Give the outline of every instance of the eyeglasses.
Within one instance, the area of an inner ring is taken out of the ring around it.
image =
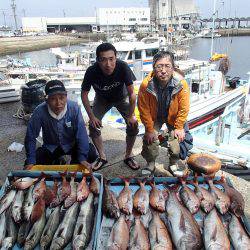
[[[166,64],[158,64],[157,66],[156,64],[154,68],[159,71],[162,71],[164,67],[166,70],[170,70],[173,69],[172,65]]]

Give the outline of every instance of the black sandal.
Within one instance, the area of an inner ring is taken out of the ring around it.
[[[124,159],[124,163],[133,170],[138,170],[140,167],[137,163],[132,157],[127,157],[129,158]]]
[[[93,171],[97,171],[103,168],[108,162],[108,161],[99,157],[98,157],[96,162],[93,166],[93,168],[92,166]]]

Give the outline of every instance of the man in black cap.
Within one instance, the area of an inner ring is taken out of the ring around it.
[[[77,103],[67,100],[67,92],[62,82],[58,80],[52,80],[47,83],[45,88],[46,100],[35,109],[28,124],[25,140],[25,146],[27,158],[25,162],[25,168],[30,169],[34,164],[45,165],[58,164],[60,158],[64,155],[71,155],[71,163],[80,163],[90,168],[91,166],[88,162],[94,162],[97,157],[95,149],[93,145],[88,143],[89,141],[84,121],[82,117],[81,111]],[[43,145],[36,150],[36,140],[42,128],[43,141]]]

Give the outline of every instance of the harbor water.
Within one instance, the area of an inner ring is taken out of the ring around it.
[[[220,37],[214,39],[214,52],[219,53],[223,53],[228,54],[230,59],[231,65],[228,75],[232,77],[237,76],[241,77],[243,79],[248,79],[247,72],[250,72],[250,52],[249,48],[250,40],[250,36],[243,36],[241,37]],[[56,66],[56,58],[54,54],[50,53],[50,49],[45,50],[29,52],[27,52],[13,55],[13,57],[17,59],[28,60],[32,65],[45,66]],[[210,55],[211,39],[203,38],[196,38],[190,42],[189,46],[190,54],[190,58],[201,60],[209,60]],[[67,51],[72,51],[82,49],[85,47],[78,45],[69,46],[61,48]]]

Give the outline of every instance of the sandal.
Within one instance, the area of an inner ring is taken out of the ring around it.
[[[133,170],[138,170],[140,168],[136,161],[131,157],[127,157],[129,158],[124,159],[124,163]]]
[[[95,171],[102,169],[108,162],[108,161],[99,157],[98,156],[97,160],[93,166],[92,168],[94,172]]]

